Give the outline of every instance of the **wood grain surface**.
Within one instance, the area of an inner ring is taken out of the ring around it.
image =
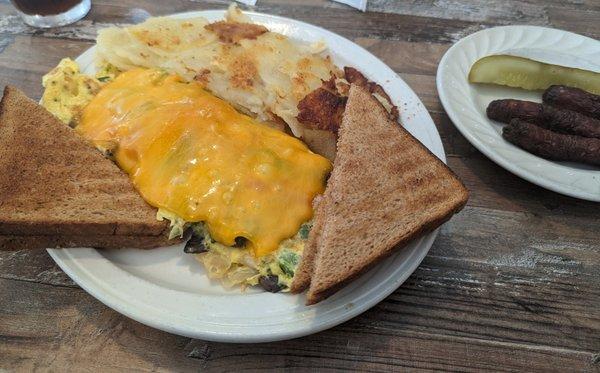
[[[354,40],[387,63],[414,89],[431,113],[443,139],[450,167],[458,174],[472,192],[467,208],[443,227],[427,258],[404,285],[380,304],[347,323],[311,336],[283,342],[248,345],[213,343],[168,334],[137,323],[109,309],[78,287],[58,268],[44,251],[0,252],[0,371],[179,371],[302,370],[416,371],[449,370],[459,371],[600,372],[600,204],[573,199],[537,187],[505,171],[478,152],[456,130],[442,108],[435,87],[436,66],[444,52],[458,39],[475,31],[496,25],[531,24],[564,29],[600,39],[600,0],[490,0],[410,0],[406,1],[370,0],[366,14],[329,0],[260,0],[252,10],[286,16],[315,24]],[[75,57],[93,44],[97,29],[111,25],[139,22],[147,17],[191,10],[226,8],[230,1],[206,1],[94,0],[90,14],[79,23],[56,29],[42,30],[25,27],[8,1],[0,1],[0,85],[14,84],[36,100],[42,95],[41,76],[66,56]]]

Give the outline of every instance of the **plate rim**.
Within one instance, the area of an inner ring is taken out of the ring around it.
[[[344,307],[344,312],[326,322],[315,325],[311,324],[291,330],[267,334],[230,334],[225,331],[221,333],[211,333],[193,332],[181,325],[173,325],[146,316],[135,311],[135,307],[129,307],[120,303],[118,297],[113,297],[102,291],[102,287],[97,284],[93,277],[85,277],[78,273],[83,269],[75,263],[70,260],[69,252],[74,249],[47,249],[48,253],[64,272],[89,294],[107,306],[123,315],[148,326],[171,333],[192,338],[198,338],[210,341],[221,342],[250,343],[265,342],[285,340],[309,335],[338,325],[355,317],[376,305],[402,285],[406,280],[419,266],[428,253],[439,232],[440,227],[417,240],[413,241],[408,245],[416,244],[419,249],[413,254],[414,258],[406,259],[410,264],[407,269],[394,279],[389,276],[380,292],[364,293],[372,296],[368,301],[360,304],[355,304],[350,308]],[[413,89],[385,63],[364,48],[350,40],[338,34],[321,27],[286,17],[256,12],[244,12],[248,16],[265,17],[279,22],[298,25],[302,28],[307,28],[345,40],[368,55],[380,62],[396,75],[397,80],[392,83],[403,85],[412,92],[416,100],[415,105],[419,104],[424,108],[423,103]],[[428,111],[424,110],[426,116],[432,123],[428,136],[432,147],[438,148],[430,150],[446,164],[445,151],[436,126]],[[223,16],[227,10],[221,9],[193,11],[172,14],[164,16],[179,18],[214,15]],[[87,54],[91,54],[97,46],[93,45],[77,57],[77,60]]]
[[[579,189],[569,189],[569,186],[554,182],[542,176],[534,174],[517,163],[513,163],[503,155],[497,152],[494,147],[488,146],[483,139],[481,140],[475,136],[468,126],[463,124],[459,113],[455,111],[448,97],[444,84],[445,79],[451,79],[445,77],[446,67],[450,58],[466,43],[482,34],[499,32],[499,30],[522,29],[535,29],[544,32],[558,32],[568,34],[594,42],[599,42],[594,39],[573,32],[547,27],[528,25],[506,25],[493,27],[478,31],[468,35],[456,42],[445,52],[438,65],[436,76],[436,86],[441,103],[453,124],[468,141],[488,158],[506,170],[519,177],[525,180],[541,187],[557,193],[572,197],[595,202],[600,202],[600,180],[598,180],[598,192],[596,193],[589,191],[584,192]],[[538,158],[542,161],[552,162],[532,154],[531,156]],[[491,123],[491,119],[485,118],[485,119]]]

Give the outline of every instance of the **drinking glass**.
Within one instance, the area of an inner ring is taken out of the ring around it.
[[[72,23],[77,21],[84,17],[90,9],[91,5],[91,0],[11,0],[11,2],[16,8],[26,24],[36,27],[46,28],[60,26]]]

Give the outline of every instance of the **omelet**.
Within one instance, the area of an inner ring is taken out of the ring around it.
[[[194,236],[190,242],[202,241],[203,253],[195,253],[196,259],[204,265],[209,276],[222,282],[225,287],[259,285],[270,291],[287,291],[302,255],[310,224],[312,198],[323,190],[326,176],[332,166],[327,159],[311,152],[301,141],[236,112],[228,104],[204,91],[202,83],[195,81],[189,83],[163,70],[135,69],[124,72],[109,63],[100,67],[95,77],[82,74],[74,60],[66,59],[44,77],[44,106],[64,122],[92,141],[98,149],[115,160],[126,172],[137,175],[152,174],[147,178],[138,178],[134,182],[146,200],[158,208],[157,219],[171,221],[171,238],[180,237],[191,230]],[[190,142],[173,152],[181,143],[177,138],[184,138],[197,127],[199,136],[214,133],[214,137],[191,136],[199,141],[196,148],[228,147],[214,158],[220,164],[208,171],[217,177],[202,190],[201,179],[192,176],[191,189],[181,190],[182,178],[180,165],[188,165],[198,161],[198,157],[179,159],[177,155],[190,155]],[[142,140],[155,138],[152,132],[171,125],[171,130],[160,133],[175,142],[153,143],[154,153],[145,142],[136,148],[127,138]],[[178,202],[191,200],[203,190],[217,196],[202,203],[205,213],[198,215],[198,208]],[[220,124],[210,123],[211,131],[202,130],[203,118],[196,118],[191,126],[186,110],[193,115],[206,112],[210,122],[219,117]],[[241,193],[231,188],[244,183],[258,189],[251,193]],[[173,128],[173,119],[179,116],[187,122]],[[249,154],[254,154],[243,166],[239,160]],[[160,158],[174,152],[170,160],[160,163]],[[148,167],[136,167],[135,163],[143,159]],[[114,112],[127,113],[124,117],[112,118]],[[229,184],[219,189],[215,182]],[[244,154],[227,154],[242,149]],[[257,214],[247,211],[259,209],[264,210]],[[145,148],[144,154],[135,153]],[[223,164],[229,158],[231,165]],[[278,216],[285,210],[284,218]],[[228,138],[221,137],[227,131]],[[235,171],[223,173],[218,170]]]
[[[80,115],[83,109],[101,89],[102,83],[96,78],[81,73],[78,64],[70,58],[63,58],[58,65],[43,77],[42,84],[45,89],[42,98],[42,105],[55,116],[64,123],[74,127],[77,123]]]
[[[197,257],[205,266],[210,277],[220,279],[226,285],[260,285],[271,291],[288,289],[303,249],[307,234],[306,224],[312,217],[312,199],[324,191],[326,178],[333,165],[324,157],[314,153],[300,140],[235,110],[233,106],[204,90],[201,83],[187,82],[177,75],[158,69],[135,68],[122,73],[100,91],[84,109],[76,131],[101,149],[112,143],[111,152],[115,161],[130,177],[135,187],[149,204],[160,209],[158,218],[171,220],[172,236],[181,236],[191,227],[193,232],[192,244],[200,239],[206,252]]]

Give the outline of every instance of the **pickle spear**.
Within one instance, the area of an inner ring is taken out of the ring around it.
[[[595,94],[600,94],[600,73],[580,69],[548,64],[526,58],[508,55],[493,55],[482,58],[475,62],[471,68],[468,79],[472,83],[487,83],[522,88],[529,90],[543,90],[552,85],[564,85],[579,88]]]

